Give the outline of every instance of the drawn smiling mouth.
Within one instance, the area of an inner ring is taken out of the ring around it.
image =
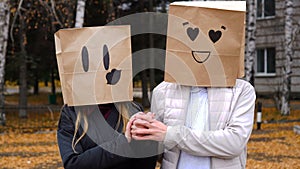
[[[195,61],[199,63],[203,63],[208,60],[209,57],[211,52],[209,51],[192,51],[192,55]]]

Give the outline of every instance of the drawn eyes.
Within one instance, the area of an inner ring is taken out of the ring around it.
[[[85,45],[82,49],[81,53],[82,57],[82,63],[83,69],[86,73],[88,71],[89,67],[89,56],[88,51]]]
[[[188,29],[187,27],[187,34],[192,41],[194,41],[197,37],[199,33],[199,28],[193,28],[189,27]]]
[[[209,33],[208,32],[210,38],[213,43],[217,42],[221,37],[222,36],[222,32],[220,30],[214,31],[215,30],[210,30]]]
[[[121,70],[113,69],[112,69],[110,73],[109,71],[106,75],[107,84],[111,85],[115,85],[120,79],[121,74]],[[82,61],[82,65],[84,72],[88,72],[89,70],[89,64],[90,60],[89,59],[89,55],[88,50],[86,46],[83,46],[81,53]],[[103,47],[103,62],[104,68],[105,70],[109,70],[110,60],[110,56],[108,48],[106,44],[104,44]]]
[[[105,46],[104,44],[103,49],[103,61],[105,70],[108,70],[109,69],[110,59],[109,52],[106,44]]]
[[[82,65],[84,72],[88,72],[89,68],[89,54],[88,50],[86,46],[83,46],[82,49],[81,53],[82,59]],[[103,47],[103,63],[105,70],[108,70],[109,68],[110,61],[110,57],[107,45],[105,44]]]
[[[216,31],[212,29],[210,31],[209,29],[208,35],[210,39],[213,43],[216,43],[222,36],[222,32],[219,30]],[[186,29],[186,32],[191,41],[194,41],[196,39],[199,34],[199,28],[195,28],[189,27]],[[226,27],[225,26],[221,26],[221,29],[226,30]],[[187,25],[190,23],[186,22],[182,24],[184,25],[183,26]]]

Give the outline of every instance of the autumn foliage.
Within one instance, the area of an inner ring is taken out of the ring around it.
[[[16,112],[7,114],[7,121],[6,126],[0,126],[0,164],[1,168],[23,168],[21,169],[48,168],[52,169],[63,168],[59,154],[56,138],[56,129],[59,116],[59,111],[51,113],[47,109],[43,112],[30,112],[27,119],[19,119]],[[247,168],[250,169],[261,168],[266,169],[289,168],[300,168],[300,135],[295,134],[293,131],[293,125],[300,125],[300,110],[293,110],[290,116],[281,116],[279,112],[272,108],[263,108],[263,123],[260,131],[256,129],[256,123],[254,126],[252,134],[248,144],[248,155]]]

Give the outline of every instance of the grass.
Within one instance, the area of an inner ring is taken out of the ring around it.
[[[36,169],[45,168],[50,169],[63,168],[58,150],[56,139],[56,134],[57,122],[60,114],[58,110],[53,111],[52,114],[48,109],[31,110],[28,114],[28,118],[19,120],[17,111],[7,113],[7,126],[0,126],[0,168],[13,168]],[[252,134],[248,144],[248,152],[247,169],[263,168],[265,169],[300,168],[300,135],[295,134],[293,131],[293,125],[300,125],[300,110],[293,110],[290,116],[281,116],[280,113],[273,108],[263,108],[262,113],[263,113],[262,118],[264,122],[261,127],[261,130],[256,130],[256,126],[255,123]],[[29,95],[28,101],[30,105],[48,105],[48,93],[43,93],[39,95]],[[18,101],[18,95],[6,96],[6,101],[8,105],[15,105]],[[58,108],[62,102],[58,101]],[[61,99],[61,96],[57,96],[58,100]]]
[[[38,95],[30,94],[28,94],[28,98],[27,99],[28,105],[45,105],[49,104],[50,100],[49,99],[49,93],[39,93]],[[17,105],[19,101],[19,95],[17,94],[12,94],[10,95],[6,95],[5,97],[5,101],[7,105]],[[58,105],[62,105],[63,104],[62,95],[61,93],[57,93],[56,96],[56,102]]]

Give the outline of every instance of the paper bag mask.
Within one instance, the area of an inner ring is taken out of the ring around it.
[[[129,101],[133,100],[132,91],[132,71],[131,48],[130,26],[104,26],[102,27],[93,27],[66,29],[62,29],[55,33],[56,54],[60,77],[61,84],[64,103],[73,106],[99,104],[125,101]]]
[[[166,52],[165,81],[176,83],[183,85],[195,86],[218,87],[223,87],[234,86],[236,79],[244,76],[244,59],[245,25],[245,18],[246,2],[240,1],[192,1],[190,2],[176,2],[171,4],[169,12],[168,21],[167,41]]]

